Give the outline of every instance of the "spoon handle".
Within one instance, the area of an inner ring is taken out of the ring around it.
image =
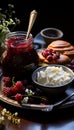
[[[56,107],[63,104],[65,102],[73,96],[74,96],[74,92],[72,93],[68,96],[62,100],[54,104],[54,107]]]
[[[53,108],[56,108],[63,104],[65,102],[73,96],[74,96],[74,92],[72,93],[68,96],[62,100],[54,104],[50,105],[47,107],[41,110],[47,112],[49,111],[52,111]]]
[[[37,16],[37,14],[36,10],[33,10],[32,12],[31,10],[29,22],[28,29],[27,33],[26,38],[27,39],[29,35],[33,25]]]

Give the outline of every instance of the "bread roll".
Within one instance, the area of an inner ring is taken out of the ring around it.
[[[70,45],[72,46],[66,47],[54,47],[48,46],[47,49],[52,49],[50,48],[54,49],[54,50],[62,53],[66,51],[70,51],[74,50],[74,46]]]
[[[63,40],[57,40],[55,41],[54,41],[48,45],[47,49],[54,49],[54,50],[59,52],[64,55],[68,56],[71,60],[74,59],[74,46],[72,45],[70,45],[72,44],[68,42]]]
[[[69,47],[70,45],[70,43],[66,41],[62,40],[57,40],[53,41],[53,42],[49,44],[47,48],[49,48],[49,46],[53,47],[54,48],[65,47]]]

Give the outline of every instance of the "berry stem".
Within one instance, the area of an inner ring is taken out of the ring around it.
[[[21,96],[24,97],[31,97],[39,99],[45,99],[47,98],[43,96],[39,96],[31,95],[30,95],[25,94]],[[15,98],[15,96],[11,96],[11,98]]]

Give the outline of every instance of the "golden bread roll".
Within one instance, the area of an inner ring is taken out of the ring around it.
[[[74,50],[70,50],[72,51],[66,51],[65,50],[64,55],[72,56],[70,55],[74,56]]]
[[[49,48],[49,46],[53,47],[54,48],[65,47],[69,47],[70,45],[70,43],[66,41],[62,40],[57,40],[53,41],[53,42],[49,44],[47,48]]]
[[[62,53],[66,51],[70,51],[74,50],[74,46],[70,45],[72,46],[66,47],[51,47],[50,45],[46,48],[48,49],[52,49],[50,48],[54,49],[54,50]]]
[[[65,51],[64,54],[65,55],[71,58],[72,61],[74,58],[74,50],[71,51]]]
[[[48,45],[47,49],[54,49],[54,50],[59,52],[64,55],[68,56],[70,58],[72,59],[70,60],[74,59],[74,46],[72,45],[70,45],[72,44],[68,42],[63,40],[57,40],[52,42]]]

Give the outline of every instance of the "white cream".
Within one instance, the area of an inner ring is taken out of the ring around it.
[[[73,73],[69,73],[65,71],[62,67],[51,66],[49,67],[49,66],[45,68],[47,69],[39,71],[37,74],[37,81],[41,84],[48,86],[56,86],[63,85],[65,83],[69,82],[72,77],[73,77]]]

